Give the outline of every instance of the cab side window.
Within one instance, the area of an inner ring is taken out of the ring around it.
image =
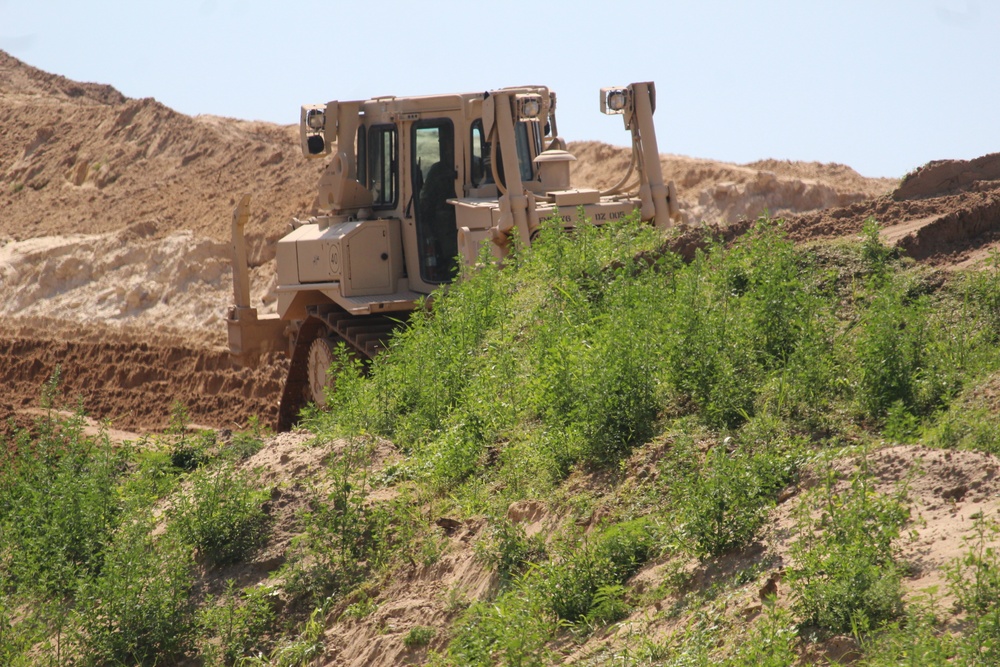
[[[491,161],[491,146],[484,132],[482,119],[478,119],[473,122],[471,129],[471,180],[473,187],[479,187],[483,185],[494,183]]]
[[[379,125],[370,128],[368,136],[368,186],[372,194],[374,208],[392,208],[397,204],[398,186],[398,140],[395,125]]]
[[[530,181],[533,177],[534,173],[531,148],[532,140],[532,135],[538,134],[533,131],[536,127],[529,127],[529,123],[523,121],[516,124],[515,131],[515,135],[516,145],[520,175],[522,181]],[[531,122],[530,126],[537,126],[537,123]]]

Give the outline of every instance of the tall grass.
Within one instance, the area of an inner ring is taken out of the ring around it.
[[[20,431],[0,449],[0,558],[4,565],[6,584],[23,592],[59,595],[70,593],[80,578],[92,575],[100,570],[105,547],[118,521],[119,507],[116,491],[126,454],[112,446],[106,434],[86,437],[82,412],[67,419],[39,419],[31,430]]]
[[[166,441],[146,438],[137,445],[112,443],[105,430],[89,435],[84,414],[79,410],[68,416],[54,404],[59,379],[57,373],[44,387],[41,401],[46,413],[26,428],[13,428],[11,437],[0,436],[0,663],[7,665],[52,664],[163,664],[184,659],[197,645],[216,646],[211,637],[197,636],[213,630],[196,625],[195,547],[211,562],[220,565],[244,558],[258,541],[265,518],[261,510],[262,496],[227,461],[213,461],[206,451],[185,490],[178,491],[183,470],[173,464],[177,434],[168,434]],[[175,512],[163,512],[163,506],[174,506]]]

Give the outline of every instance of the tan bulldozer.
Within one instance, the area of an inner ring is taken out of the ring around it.
[[[254,363],[264,352],[284,351],[291,359],[279,410],[278,430],[288,430],[307,401],[323,404],[334,347],[342,342],[363,358],[373,358],[423,297],[455,277],[461,264],[474,264],[485,244],[499,261],[517,244],[531,245],[543,220],[555,216],[568,230],[586,220],[598,225],[624,217],[639,209],[642,219],[666,227],[678,218],[673,184],[663,182],[654,125],[655,91],[653,83],[637,83],[600,90],[601,112],[622,116],[632,141],[632,162],[615,187],[603,192],[570,185],[570,162],[576,160],[557,133],[555,93],[542,86],[511,87],[487,92],[413,97],[390,97],[302,106],[300,118],[301,149],[307,158],[329,160],[318,184],[316,216],[292,223],[293,230],[277,242],[277,314],[261,315],[251,306],[244,227],[249,217],[249,197],[245,195],[233,213],[234,303],[227,319],[231,354],[238,363]]]

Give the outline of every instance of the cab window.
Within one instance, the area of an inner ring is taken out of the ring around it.
[[[520,176],[523,181],[530,181],[533,176],[533,170],[532,155],[530,147],[532,142],[532,135],[538,134],[533,131],[538,124],[534,122],[530,123],[530,128],[528,122],[518,122],[515,128],[515,136]]]
[[[359,183],[366,184],[367,176],[367,133],[365,127],[362,126],[358,128],[357,136],[356,155],[356,177]]]
[[[473,122],[471,130],[471,145],[472,183],[474,187],[493,183],[491,145],[485,133],[481,118]],[[536,129],[537,123],[518,122],[515,127],[515,140],[520,176],[522,181],[530,181],[534,176],[533,156],[541,152],[540,136]],[[505,186],[503,159],[502,152],[498,144],[496,157],[497,163],[497,174],[501,181],[501,185]],[[535,147],[534,153],[531,149],[533,143]]]
[[[397,204],[398,182],[398,142],[396,129],[394,125],[380,125],[370,128],[368,136],[368,186],[372,194],[374,208],[392,208]]]
[[[478,119],[473,122],[471,130],[471,180],[473,187],[479,187],[483,185],[494,183],[493,172],[491,164],[491,146],[484,132],[482,119]]]

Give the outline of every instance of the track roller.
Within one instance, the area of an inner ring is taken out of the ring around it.
[[[325,388],[330,384],[329,369],[334,360],[333,349],[333,343],[330,338],[320,337],[311,342],[308,354],[307,379],[309,398],[318,406],[326,406]]]

